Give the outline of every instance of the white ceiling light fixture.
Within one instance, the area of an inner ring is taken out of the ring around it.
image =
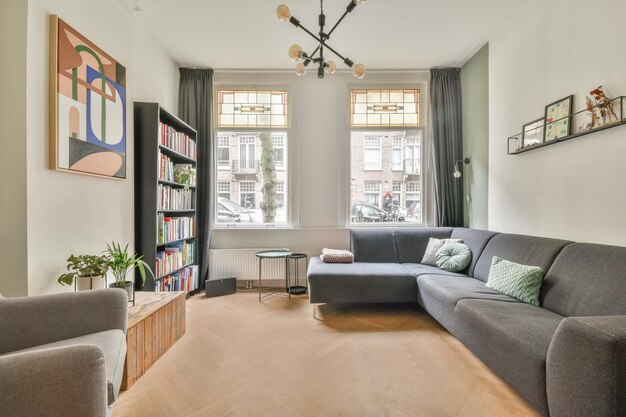
[[[290,46],[288,54],[292,60],[298,62],[296,66],[296,73],[299,75],[305,75],[307,67],[310,63],[314,63],[318,64],[317,74],[318,78],[324,78],[325,73],[333,74],[336,70],[336,64],[333,60],[326,61],[324,55],[325,48],[331,51],[353,70],[353,75],[359,79],[363,78],[366,74],[366,67],[362,64],[356,64],[348,58],[343,56],[330,46],[327,42],[333,32],[349,12],[350,14],[358,4],[364,4],[367,0],[351,0],[345,11],[329,32],[324,32],[324,27],[326,22],[323,7],[323,0],[320,0],[319,31],[317,36],[306,28],[300,24],[299,20],[292,16],[290,10],[286,5],[282,4],[277,7],[276,14],[279,20],[292,23],[294,26],[299,27],[316,40],[319,44],[311,54],[307,54],[299,45],[295,44]]]

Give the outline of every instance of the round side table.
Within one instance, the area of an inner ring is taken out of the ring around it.
[[[289,282],[289,293],[298,295],[303,294],[307,292],[307,287],[299,285],[299,261],[304,258],[305,262],[305,272],[308,265],[308,256],[303,253],[292,253],[288,258],[295,261],[295,267],[294,271],[295,275],[295,285],[291,286],[291,282]],[[305,278],[305,284],[306,282],[306,276]]]
[[[291,293],[289,290],[289,257],[293,254],[288,248],[282,248],[280,249],[273,249],[260,251],[256,253],[256,256],[259,260],[259,302],[261,302],[263,298],[281,294],[276,290],[272,291],[268,288],[265,295],[263,295],[262,277],[262,261],[269,259],[285,259],[285,288],[288,294],[289,298],[291,298]]]

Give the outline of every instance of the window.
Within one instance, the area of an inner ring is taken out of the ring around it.
[[[356,89],[350,91],[350,177],[351,181],[350,204],[350,223],[377,222],[423,224],[421,199],[422,183],[422,160],[423,132],[420,97],[420,89],[413,88],[381,89]]]
[[[366,136],[363,141],[363,148],[364,170],[381,170],[381,137],[377,136]]]
[[[421,154],[420,150],[421,140],[421,131],[420,131],[406,139],[406,154],[407,158],[405,162],[405,170],[407,174],[420,175],[421,159]]]
[[[256,209],[256,182],[248,181],[242,181],[239,183],[240,199],[240,206],[247,210],[251,210]]]
[[[226,167],[227,169],[230,165],[230,137],[227,135],[219,135],[217,139],[217,162],[218,168]]]
[[[380,199],[381,185],[380,181],[365,181],[364,186],[364,190],[365,202],[371,205],[379,207],[380,205]]]
[[[288,110],[287,91],[253,90],[219,90],[217,93],[217,112],[216,116],[218,129],[224,128],[249,127],[282,128],[288,127]]]
[[[277,181],[275,190],[276,194],[276,200],[278,209],[280,209],[284,207],[285,199],[285,185],[284,181]]]
[[[272,135],[272,143],[274,151],[274,157],[275,163],[277,168],[284,168],[285,146],[285,135]]]
[[[227,181],[219,181],[217,184],[217,189],[218,197],[227,199],[231,200],[230,190],[231,182]]]
[[[401,171],[403,167],[402,158],[402,137],[394,136],[393,138],[392,161],[392,170]]]
[[[409,90],[400,89],[396,90],[351,90],[351,127],[377,127],[420,126],[420,91],[416,89]]]
[[[249,227],[284,225],[289,224],[288,212],[288,153],[289,143],[288,92],[283,90],[223,89],[216,90],[216,118],[217,126],[215,150],[217,162],[214,172],[216,204],[216,216],[214,220],[216,227],[224,226]],[[275,193],[266,193],[273,188]]]

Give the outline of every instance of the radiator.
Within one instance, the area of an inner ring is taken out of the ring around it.
[[[218,249],[209,251],[209,275],[210,279],[218,279],[230,277],[234,277],[238,280],[258,280],[259,259],[254,255],[259,251],[267,248],[248,248],[246,249]],[[285,259],[264,259],[262,266],[262,279],[284,279],[285,275]]]

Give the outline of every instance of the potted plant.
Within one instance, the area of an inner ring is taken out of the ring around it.
[[[177,164],[174,168],[174,180],[178,183],[183,184],[185,189],[188,189],[190,185],[195,185],[195,169],[189,164]]]
[[[57,281],[62,285],[71,285],[75,282],[77,290],[94,289],[94,281],[102,280],[102,284],[96,286],[104,288],[105,279],[108,268],[107,260],[105,256],[89,255],[71,255],[67,260],[67,272],[58,277]],[[89,278],[89,283],[86,282]]]
[[[137,268],[142,281],[142,285],[145,285],[146,275],[146,269],[154,279],[154,274],[146,262],[142,260],[142,256],[137,255],[136,253],[131,255],[128,251],[128,243],[123,250],[120,244],[113,242],[110,244],[107,243],[107,248],[105,252],[108,266],[114,277],[115,281],[108,286],[111,288],[121,288],[126,290],[130,301],[134,301],[134,282],[125,280],[127,275],[131,270]]]

